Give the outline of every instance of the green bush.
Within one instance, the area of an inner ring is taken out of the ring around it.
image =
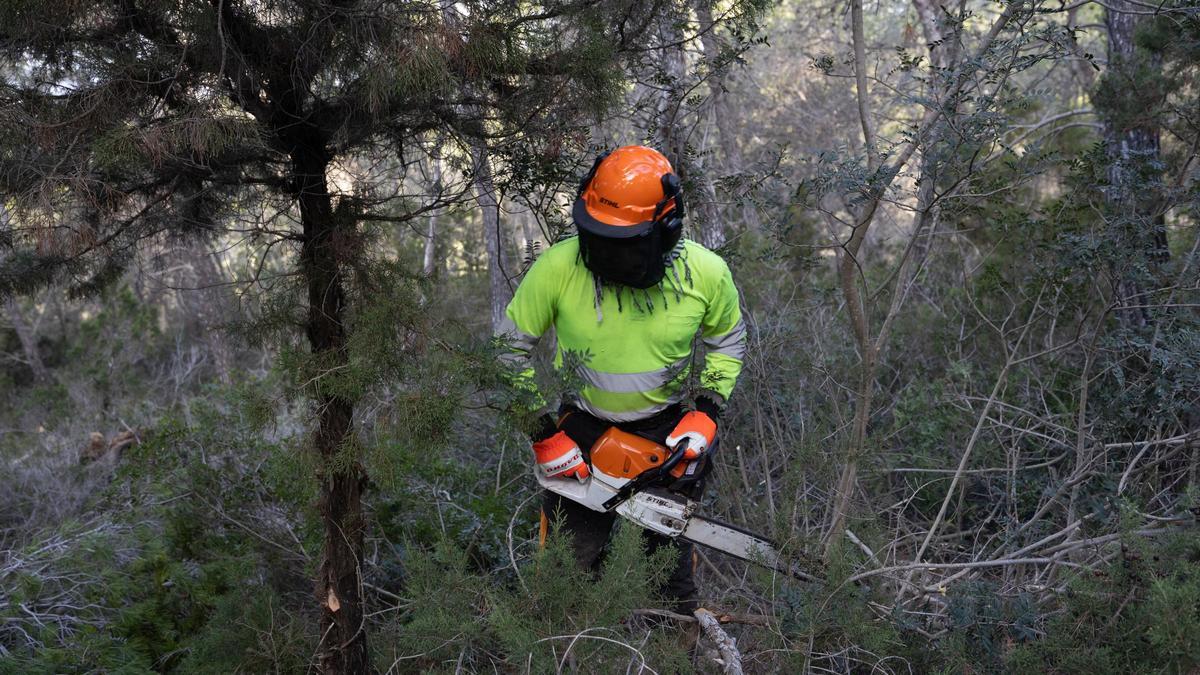
[[[647,556],[639,528],[618,525],[604,563],[595,578],[576,567],[566,537],[553,530],[545,546],[511,581],[498,583],[491,571],[474,569],[462,547],[446,540],[429,550],[410,548],[406,561],[405,601],[396,609],[401,615],[390,625],[384,626],[377,641],[377,663],[383,670],[394,664],[407,664],[399,669],[426,672],[453,672],[458,666],[476,672],[495,668],[537,672],[556,672],[563,661],[582,664],[588,672],[619,671],[643,658],[659,672],[678,672],[689,669],[686,652],[668,631],[654,631],[643,644],[644,633],[628,623],[635,609],[662,606],[655,594],[672,566],[675,553],[666,549]]]
[[[1193,528],[1157,542],[1131,541],[1122,548],[1122,555],[1105,569],[1081,574],[1068,585],[1061,612],[1046,622],[1043,639],[1020,646],[1011,653],[1007,662],[1010,672],[1086,673],[1190,673],[1200,666],[1200,539]]]

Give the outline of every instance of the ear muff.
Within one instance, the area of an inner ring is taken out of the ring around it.
[[[655,215],[655,220],[661,222],[662,226],[669,231],[681,228],[685,215],[685,206],[681,184],[677,175],[673,173],[668,173],[663,175],[661,179],[663,187],[664,199],[656,206]],[[670,203],[674,199],[674,208],[660,220],[660,214]]]

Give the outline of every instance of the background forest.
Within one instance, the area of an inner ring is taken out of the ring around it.
[[[641,142],[664,149],[685,181],[691,237],[724,255],[738,282],[750,330],[747,364],[725,415],[707,514],[773,535],[818,582],[804,583],[704,550],[697,570],[706,605],[741,619],[727,624],[748,672],[889,673],[1188,673],[1200,668],[1200,200],[1200,7],[1192,0],[873,0],[590,0],[419,2],[384,0],[0,0],[0,673],[595,672],[717,672],[730,667],[688,622],[647,623],[663,562],[643,554],[633,527],[621,529],[599,578],[584,578],[559,536],[537,549],[537,492],[519,399],[499,369],[492,331],[524,268],[549,244],[572,233],[567,209],[579,178],[601,149]],[[570,383],[541,367],[549,397]]]

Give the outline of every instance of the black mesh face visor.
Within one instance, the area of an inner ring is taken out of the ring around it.
[[[600,236],[579,227],[580,252],[586,267],[606,282],[642,289],[649,288],[659,283],[665,275],[663,228],[657,224],[644,235],[630,238],[617,239]]]

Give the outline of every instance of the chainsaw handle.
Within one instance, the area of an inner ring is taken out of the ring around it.
[[[661,464],[645,471],[621,487],[615,495],[603,504],[605,510],[610,510],[626,500],[634,493],[666,476],[684,459],[690,439],[683,439],[675,448],[665,461]]]
[[[656,478],[668,474],[672,470],[684,459],[690,440],[691,439],[685,438],[678,443],[673,451],[663,463],[654,469]]]

